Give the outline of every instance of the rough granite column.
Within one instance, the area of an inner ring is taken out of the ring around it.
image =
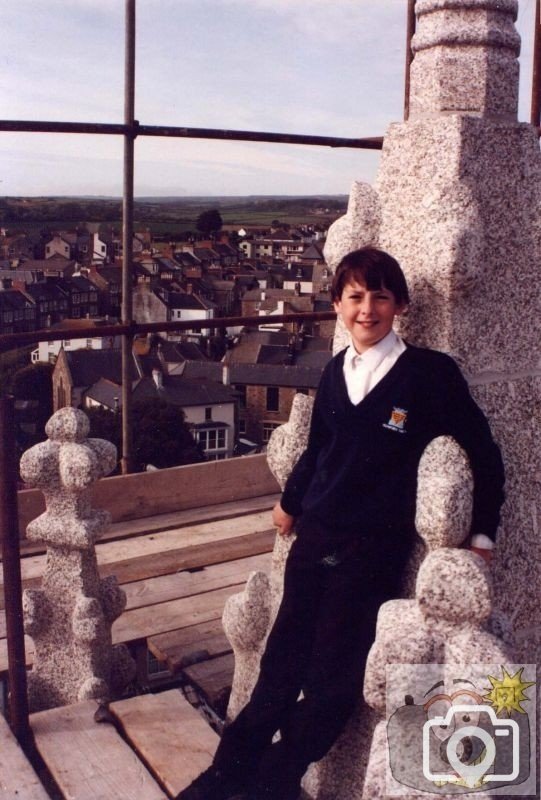
[[[91,508],[88,489],[97,479],[110,473],[116,463],[116,448],[107,441],[87,438],[89,424],[85,413],[68,406],[55,413],[46,426],[48,441],[37,444],[25,453],[21,460],[21,475],[27,484],[42,489],[47,510],[27,527],[27,538],[47,545],[46,565],[41,588],[25,590],[23,600],[26,633],[34,639],[35,653],[33,668],[29,676],[29,706],[35,711],[88,699],[108,700],[114,688],[120,688],[134,676],[134,665],[124,645],[111,646],[111,625],[124,609],[126,598],[113,576],[99,579],[94,542],[110,521],[109,513]]]
[[[376,244],[392,253],[403,266],[412,292],[411,311],[400,320],[400,333],[414,343],[450,352],[467,376],[475,398],[486,413],[503,454],[507,472],[506,501],[493,567],[496,610],[509,618],[523,661],[536,662],[540,647],[540,615],[536,590],[540,583],[539,495],[541,480],[541,447],[538,436],[541,420],[541,373],[538,350],[541,327],[541,293],[537,284],[541,253],[541,158],[537,132],[531,125],[517,122],[519,37],[514,26],[518,5],[516,0],[417,0],[416,9],[418,24],[413,43],[410,120],[392,125],[387,132],[374,194],[356,189],[354,202],[348,211],[350,227],[358,229],[358,244]],[[345,222],[340,219],[331,230],[325,255],[333,266],[349,247],[350,241],[340,241]],[[366,220],[368,209],[377,207],[378,234]]]
[[[519,38],[515,28],[517,0],[417,0],[417,22],[411,80],[410,121],[389,127],[375,187],[355,182],[346,215],[331,227],[325,249],[326,262],[334,269],[344,254],[361,245],[377,245],[394,254],[403,266],[413,295],[410,313],[402,317],[400,333],[414,343],[446,351],[455,358],[469,379],[473,394],[486,413],[503,454],[507,472],[507,498],[492,571],[493,595],[489,598],[490,574],[472,553],[441,548],[457,547],[469,525],[471,478],[460,450],[452,443],[438,442],[428,448],[420,468],[417,526],[429,552],[417,584],[417,600],[410,601],[414,621],[411,639],[401,642],[421,663],[439,659],[463,664],[462,658],[500,657],[505,662],[513,645],[517,659],[535,663],[540,641],[537,596],[541,566],[538,531],[538,498],[541,479],[541,453],[536,434],[540,426],[541,371],[536,354],[541,301],[536,274],[541,254],[541,159],[536,129],[517,120]],[[379,708],[369,681],[366,691],[374,710],[359,710],[327,757],[309,770],[304,787],[319,800],[361,798],[368,744]],[[402,626],[403,607],[390,604],[383,611],[378,633],[398,642],[395,631]],[[427,610],[424,626],[434,626],[435,637],[420,641],[413,635],[421,620],[418,602]],[[453,586],[466,586],[467,605],[479,601],[469,618]],[[347,344],[347,335],[339,320],[335,340],[335,353]],[[383,797],[375,770],[367,797]],[[438,594],[442,569],[446,575],[448,591]],[[482,629],[492,607],[492,634]],[[394,661],[401,661],[404,655],[394,648]],[[493,634],[503,632],[506,645]],[[411,588],[416,567],[408,578]]]

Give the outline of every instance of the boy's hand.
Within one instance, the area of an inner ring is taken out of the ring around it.
[[[475,547],[476,546],[470,546],[470,550],[475,553],[482,557],[487,564],[490,565],[492,559],[493,551],[492,549]]]
[[[277,533],[282,536],[288,536],[292,531],[295,518],[284,511],[281,506],[280,502],[278,502],[273,509],[272,514],[272,520],[277,530]]]

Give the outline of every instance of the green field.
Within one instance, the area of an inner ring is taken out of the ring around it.
[[[303,224],[317,224],[325,227],[346,211],[347,200],[345,196],[319,197],[240,197],[162,198],[140,198],[135,201],[134,218],[136,227],[150,227],[155,234],[180,234],[196,230],[197,219],[201,212],[214,208],[218,209],[225,225],[247,225],[268,227],[275,219],[293,226]],[[96,222],[112,226],[119,230],[121,226],[121,201],[116,198],[26,198],[0,197],[0,224],[11,232],[68,229],[87,222]]]

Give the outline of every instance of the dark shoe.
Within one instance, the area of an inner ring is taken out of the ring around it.
[[[241,794],[245,787],[223,775],[221,771],[212,766],[201,774],[187,787],[176,796],[175,800],[233,800]]]
[[[239,800],[301,800],[301,787],[300,784],[296,786],[283,787],[271,789],[263,786],[255,786],[245,794],[239,796]]]
[[[246,793],[245,800],[298,800],[301,794],[301,780],[306,769],[306,765],[301,763],[293,757],[284,741],[280,740],[267,748],[258,765],[257,772]]]

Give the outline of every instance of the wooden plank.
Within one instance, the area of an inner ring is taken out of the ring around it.
[[[237,585],[229,586],[199,595],[191,596],[159,604],[134,609],[125,612],[114,622],[112,630],[113,643],[127,642],[141,640],[153,635],[221,618],[225,601],[230,595],[240,592],[244,587],[244,582]],[[8,667],[7,652],[7,643],[5,639],[0,639],[0,675],[6,672]],[[32,664],[34,649],[30,639],[26,637],[26,651],[27,664]]]
[[[230,653],[214,659],[195,664],[183,670],[184,675],[200,690],[207,700],[209,705],[221,713],[225,712],[225,707],[232,684],[234,669],[234,655]]]
[[[222,519],[229,519],[256,512],[271,510],[279,498],[279,494],[271,494],[258,497],[219,503],[156,515],[149,517],[113,523],[110,526],[111,534],[108,538],[120,538],[152,532],[164,531],[173,528],[187,527],[196,524],[211,522]]]
[[[214,503],[234,501],[279,492],[279,487],[268,466],[265,454],[202,463],[144,473],[107,478],[100,481],[92,488],[93,500],[96,506],[111,511],[114,521],[152,516],[156,514],[205,506],[210,501]]]
[[[211,522],[221,519],[229,519],[260,511],[270,511],[279,497],[278,493],[258,497],[206,506],[199,508],[183,510],[115,523],[111,523],[107,530],[98,538],[100,542],[126,538],[204,523]],[[21,555],[24,557],[45,552],[45,547],[40,543],[22,539],[20,545]]]
[[[216,560],[225,561],[240,557],[235,554],[228,558],[229,540],[244,536],[250,537],[257,533],[265,532],[274,534],[268,512],[259,512],[230,520],[220,520],[184,528],[149,534],[131,539],[96,544],[98,562],[102,574],[117,574],[121,583],[174,571],[179,568],[187,568],[182,562],[178,564],[176,560],[183,550],[205,546],[219,544],[224,557]],[[36,585],[44,570],[45,555],[37,555],[22,559],[21,568],[24,585]],[[169,568],[157,572],[152,567],[145,573],[142,567],[146,564],[158,564],[162,556]],[[256,554],[265,550],[256,549],[250,554]],[[137,570],[132,569],[140,562]]]
[[[127,739],[160,782],[174,796],[187,786],[197,775],[209,766],[218,743],[218,736],[201,716],[182,696],[178,690],[171,690],[154,695],[149,694],[110,704],[110,709],[121,724]]]
[[[84,703],[52,709],[31,715],[31,725],[34,732],[37,747],[50,771],[65,797],[75,800],[104,800],[109,797],[118,800],[133,800],[138,797],[147,800],[166,800],[167,796],[161,789],[130,747],[120,736],[113,725],[106,723],[94,723],[93,718],[97,703],[89,701]]]
[[[99,481],[92,487],[93,505],[110,511],[115,522],[123,520],[136,519],[182,510],[203,507],[211,500],[214,504],[279,493],[279,487],[268,466],[265,453],[256,455],[183,466],[149,472],[106,478]],[[44,511],[43,495],[39,490],[30,489],[18,492],[19,526],[22,537],[29,522]]]
[[[3,637],[0,641],[0,677],[7,672],[8,666],[8,661],[7,640]],[[29,637],[25,635],[25,653],[27,666],[31,665],[33,661],[34,649],[33,640]]]
[[[237,585],[246,580],[251,572],[258,570],[268,571],[270,566],[271,553],[263,554],[198,568],[193,571],[183,570],[170,575],[161,576],[122,585],[127,597],[126,610],[155,604],[182,597],[199,594],[229,585]],[[0,640],[6,636],[5,612],[0,609]]]
[[[36,773],[17,742],[4,718],[0,714],[0,799],[7,800],[48,800],[49,795],[43,787]]]
[[[272,551],[276,531],[269,528],[269,514],[261,513],[233,520],[226,520],[185,529],[169,531],[117,542],[98,544],[96,549],[101,576],[115,574],[121,584],[174,572]],[[45,556],[39,555],[23,559],[20,564],[24,588],[39,586],[45,563]],[[0,608],[4,608],[3,591],[3,576],[0,569]]]
[[[152,636],[147,639],[148,648],[158,660],[166,663],[169,670],[174,673],[194,663],[223,655],[232,651],[231,646],[223,630],[221,618],[208,622]]]
[[[193,625],[221,617],[226,599],[233,594],[240,592],[244,587],[244,582],[236,586],[229,586],[200,595],[183,598],[151,606],[134,609],[126,612],[114,622],[112,629],[113,643],[145,639],[149,636]]]
[[[246,580],[252,571],[269,571],[271,559],[271,553],[263,553],[258,555],[215,564],[192,570],[183,570],[171,574],[125,584],[121,585],[127,596],[127,610],[162,602],[186,596],[198,594],[228,585],[238,584]]]
[[[220,618],[227,597],[243,590],[246,580],[242,582],[206,592],[148,606],[136,608],[126,611],[113,624],[112,634],[114,643],[136,641],[150,636]],[[0,676],[6,673],[8,666],[6,639],[0,639]],[[34,651],[33,643],[29,637],[25,637],[26,645],[26,660],[28,665],[32,664]]]

